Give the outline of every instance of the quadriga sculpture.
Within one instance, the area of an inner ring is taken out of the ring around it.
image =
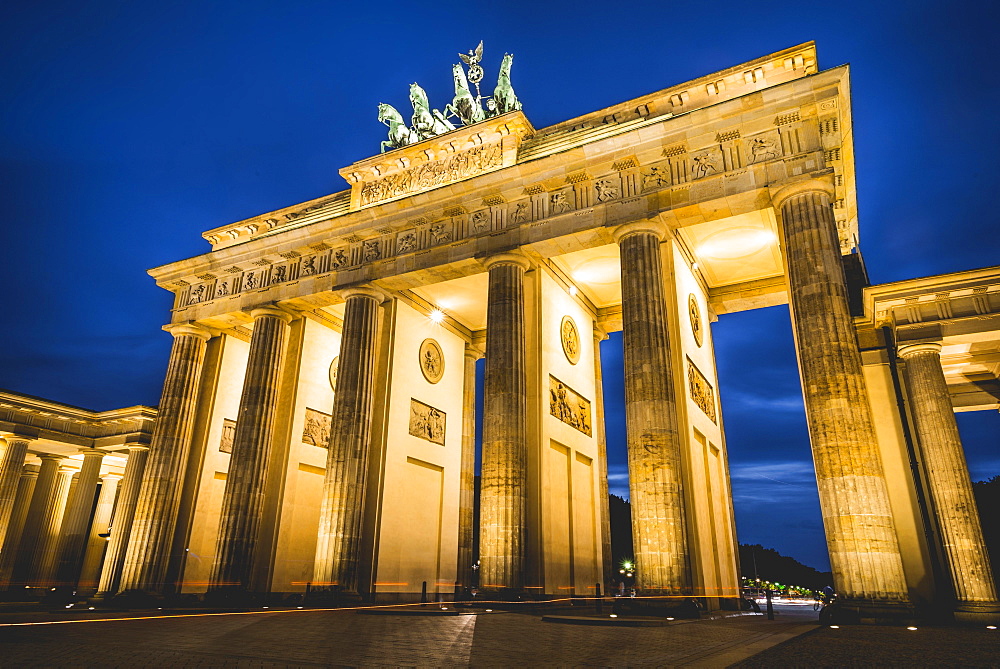
[[[455,129],[454,125],[449,122],[439,110],[431,110],[426,92],[417,84],[410,84],[410,100],[414,110],[412,118],[413,128],[421,140],[429,138]]]
[[[379,121],[386,124],[389,128],[389,139],[381,142],[381,152],[384,153],[387,148],[392,149],[408,145],[414,143],[418,139],[415,135],[405,123],[402,116],[391,104],[380,103],[378,109],[378,117]]]
[[[504,114],[509,112],[521,110],[522,106],[515,93],[511,84],[510,77],[510,72],[513,56],[512,54],[505,54],[502,61],[498,78],[498,82],[493,96],[495,101],[497,114]]]
[[[470,91],[464,70],[461,65],[455,64],[453,68],[453,74],[455,90],[455,95],[452,102],[443,110],[446,116],[453,114],[459,118],[463,125],[470,125],[485,120],[486,115],[479,101],[473,97]]]

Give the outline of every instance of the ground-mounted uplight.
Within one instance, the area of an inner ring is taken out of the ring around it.
[[[905,629],[912,631],[916,631],[918,628],[914,626],[909,626]]]
[[[991,630],[996,630],[997,628],[997,626],[993,625],[990,625],[986,626],[986,629]]]
[[[609,618],[616,618],[618,617],[617,614],[610,614]]]
[[[430,320],[435,323],[439,324],[443,322],[445,318],[444,312],[439,309],[433,309],[429,315]]]
[[[493,612],[493,609],[485,609],[486,612]]]
[[[839,629],[840,627],[841,626],[835,625],[829,625],[830,629]]]
[[[671,617],[666,618],[667,621],[672,621],[676,619],[672,617]]]

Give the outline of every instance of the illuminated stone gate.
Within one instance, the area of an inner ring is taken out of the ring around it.
[[[481,590],[587,595],[612,582],[599,341],[623,329],[630,489],[638,580],[642,593],[702,597],[714,608],[739,595],[736,544],[711,324],[722,314],[790,303],[831,563],[845,608],[865,616],[908,615],[911,605],[930,602],[953,584],[961,611],[994,611],[996,597],[948,396],[963,365],[983,368],[964,408],[996,407],[998,270],[945,289],[954,278],[918,280],[910,289],[866,285],[859,252],[848,67],[820,71],[810,43],[544,129],[534,130],[509,86],[511,59],[505,58],[492,108],[468,108],[469,81],[456,65],[455,129],[412,88],[414,128],[387,104],[379,110],[391,133],[386,152],[340,170],[349,190],[208,231],[209,253],[150,271],[158,284],[176,294],[169,330],[175,340],[133,524],[112,531],[99,590],[105,597],[120,592],[292,593],[324,589],[381,600],[446,595],[477,581]],[[478,565],[474,563],[475,369],[485,355]],[[927,323],[921,289],[933,292],[939,314],[974,309],[976,328]],[[981,355],[941,368],[940,354],[961,356],[968,339]],[[910,459],[935,463],[911,476]]]

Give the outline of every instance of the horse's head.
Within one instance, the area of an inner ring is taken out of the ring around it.
[[[512,63],[513,55],[511,54],[504,54],[500,68],[500,76],[505,77],[509,77]]]
[[[468,90],[468,84],[464,70],[461,65],[455,64],[453,67],[453,75],[456,94],[463,90]]]
[[[410,84],[410,93],[409,95],[411,103],[415,108],[420,107],[430,107],[426,93],[417,83]]]
[[[385,122],[389,120],[397,120],[402,123],[402,117],[393,106],[385,103],[380,103],[378,106],[378,120],[381,122]]]

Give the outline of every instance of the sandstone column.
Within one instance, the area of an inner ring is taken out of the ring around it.
[[[658,223],[648,221],[628,224],[616,230],[615,237],[620,246],[622,272],[624,353],[627,439],[634,550],[638,580],[644,593],[667,594],[689,594],[691,590],[691,572],[685,509],[681,454],[685,437],[679,433],[674,382],[672,375],[665,290],[660,243],[664,232]]]
[[[459,583],[466,587],[472,587],[474,511],[475,443],[476,403],[476,361],[482,357],[481,351],[466,343],[464,360],[463,413],[462,446],[460,468],[459,531],[457,573]]]
[[[524,274],[530,265],[524,256],[512,254],[500,254],[488,258],[485,263],[489,273],[487,318],[480,526],[480,588],[484,590],[524,589],[527,509],[527,405],[525,339]]]
[[[39,537],[29,567],[27,582],[35,586],[49,587],[56,585],[55,578],[59,564],[60,532],[68,500],[72,496],[78,482],[76,466],[64,462],[59,468],[56,480],[42,517]]]
[[[110,536],[101,571],[98,592],[99,597],[113,596],[118,590],[126,550],[131,531],[141,484],[150,447],[140,444],[129,444],[125,470],[117,502],[115,504],[110,526]]]
[[[101,488],[88,535],[78,580],[78,588],[92,594],[97,587],[101,568],[101,563],[108,547],[108,535],[119,482],[122,477],[117,474],[106,473],[101,479]]]
[[[0,439],[0,448],[4,448],[0,457],[0,546],[4,543],[15,502],[17,490],[29,444],[32,439],[16,435],[11,435],[4,439]]]
[[[59,584],[71,587],[76,586],[81,568],[81,563],[88,538],[92,511],[103,458],[106,452],[95,449],[81,449],[84,457],[72,495],[68,497],[58,542],[56,580]]]
[[[783,188],[771,198],[781,215],[792,321],[820,499],[835,584],[843,607],[873,610],[908,601],[907,589],[855,333],[849,307],[837,231],[830,200],[832,187],[824,182],[811,180]]]
[[[212,334],[198,325],[182,324],[169,327],[174,340],[151,443],[147,471],[141,488],[124,562],[119,588],[121,592],[133,590],[159,594],[165,588],[164,577],[177,518],[182,482],[192,438],[198,391],[207,343]]]
[[[10,518],[7,531],[0,549],[0,590],[5,590],[9,586],[28,512],[39,474],[40,465],[28,464],[23,467],[17,490],[15,503]]]
[[[936,343],[919,343],[899,347],[899,356],[904,360],[908,391],[929,490],[940,531],[942,545],[951,576],[957,603],[956,618],[968,620],[993,619],[1000,615],[1000,607],[964,453],[940,359],[941,345]]]
[[[274,425],[287,328],[293,316],[278,308],[269,306],[253,309],[250,314],[254,320],[252,337],[223,499],[220,531],[210,589],[214,591],[228,590],[246,592],[249,588],[256,551],[258,532],[263,515],[265,484],[273,437]]]
[[[13,556],[11,585],[25,585],[33,567],[36,550],[43,539],[43,525],[59,479],[59,470],[63,457],[49,454],[40,454],[41,463],[38,476],[26,514],[26,518],[20,542]]]
[[[608,334],[595,323],[593,333],[595,384],[595,414],[594,423],[596,431],[598,450],[598,465],[600,498],[599,502],[602,554],[602,573],[604,593],[606,593],[614,578],[611,543],[610,518],[606,432],[604,417],[603,377],[601,361],[600,342],[608,339]]]
[[[385,298],[380,292],[368,288],[354,288],[344,292],[346,302],[339,357],[339,368],[332,412],[330,439],[323,489],[313,584],[321,588],[335,587],[340,593],[358,595],[358,569],[370,444],[375,373],[380,304]]]

